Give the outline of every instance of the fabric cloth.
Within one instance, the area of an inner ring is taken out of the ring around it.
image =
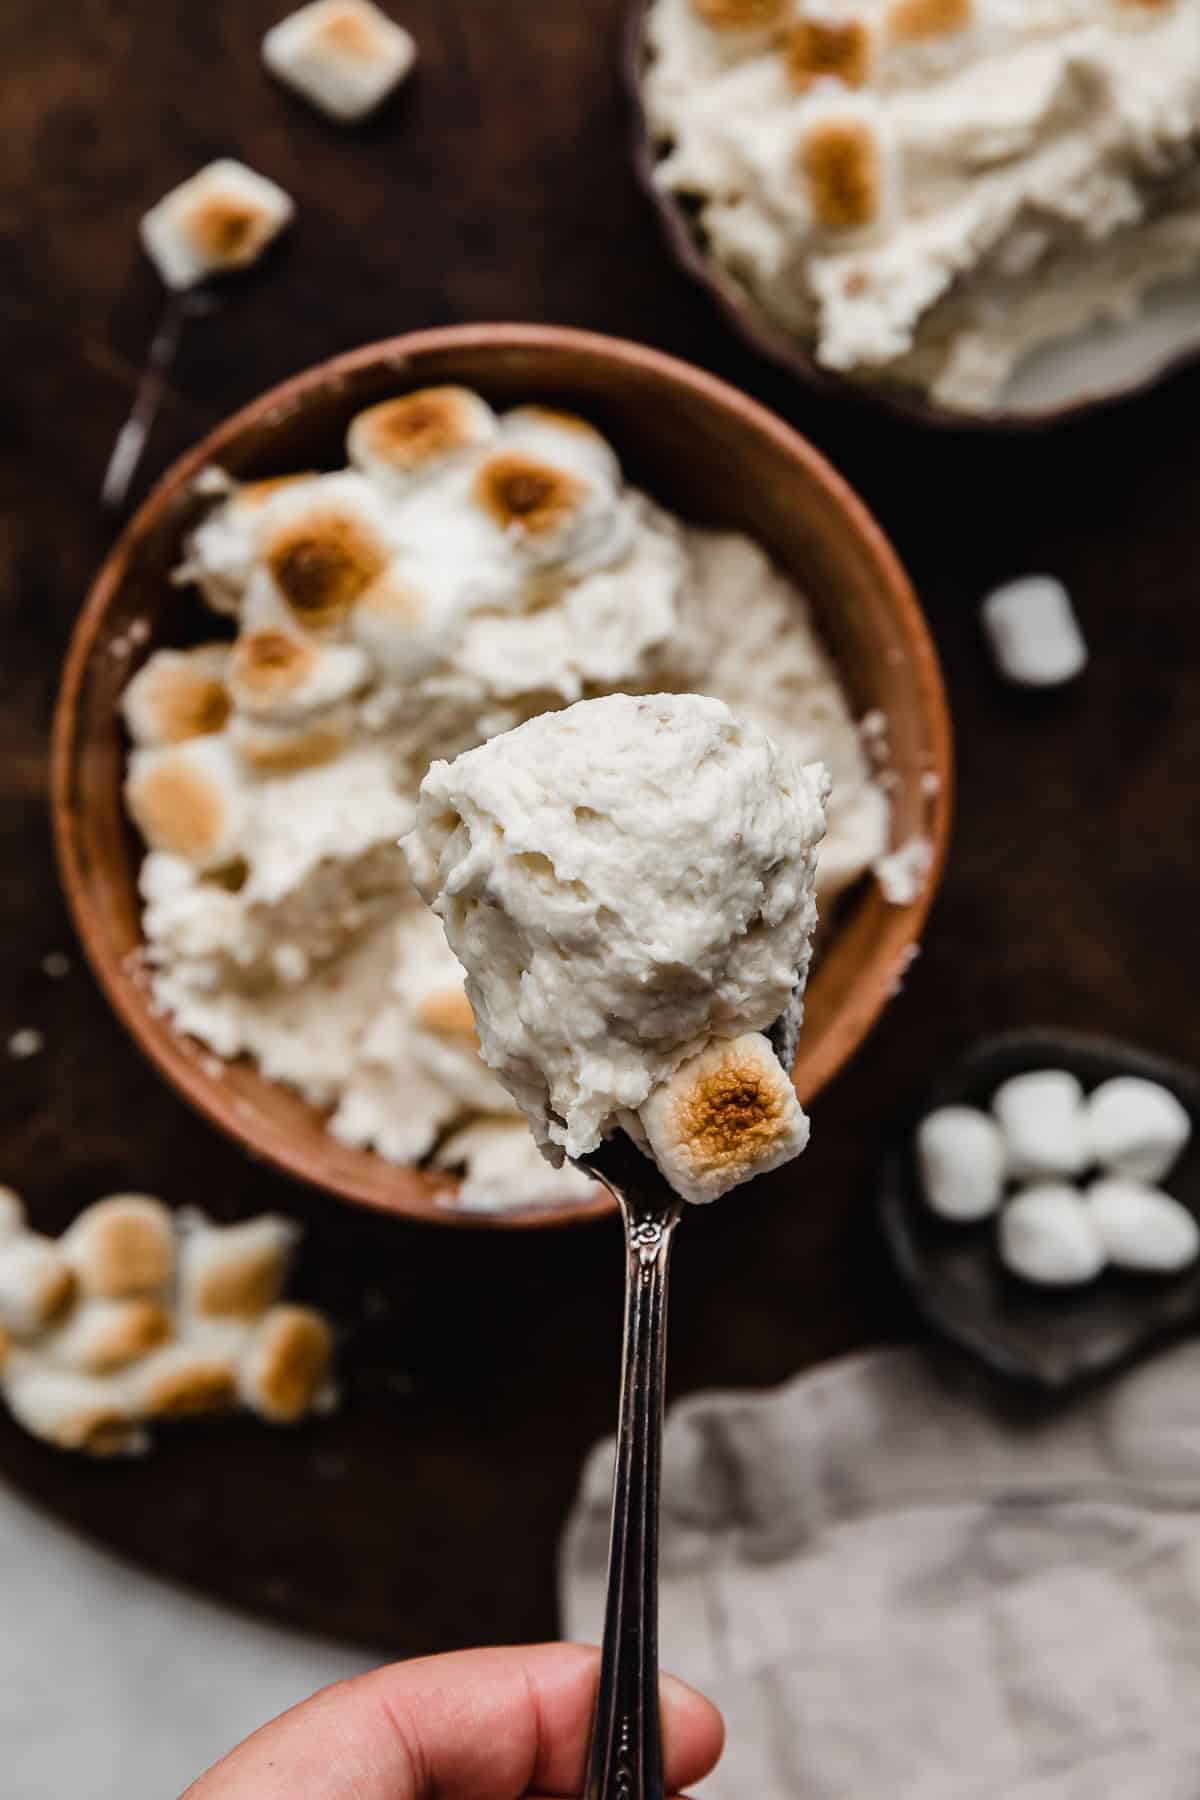
[[[709,1800],[1084,1800],[1196,1800],[1200,1781],[1200,1347],[1189,1343],[1039,1424],[998,1418],[915,1350],[877,1351],[824,1367],[775,1392],[692,1397],[672,1411],[665,1446],[661,1605],[663,1664],[708,1692],[725,1711],[730,1739],[723,1765],[702,1790]],[[602,1628],[612,1448],[603,1445],[588,1465],[563,1552],[564,1614],[569,1635],[596,1641]]]

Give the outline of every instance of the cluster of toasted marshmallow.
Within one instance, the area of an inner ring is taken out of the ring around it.
[[[1108,1079],[1086,1096],[1077,1078],[1062,1070],[1036,1070],[1012,1077],[996,1088],[989,1113],[969,1106],[944,1106],[925,1117],[917,1131],[917,1158],[926,1202],[942,1218],[966,1224],[999,1214],[999,1252],[1006,1267],[1019,1277],[1042,1286],[1074,1286],[1093,1280],[1106,1266],[1144,1273],[1174,1273],[1200,1258],[1200,1230],[1192,1212],[1160,1187],[1186,1149],[1192,1133],[1191,1117],[1175,1095],[1158,1083],[1130,1075]],[[1098,1171],[1084,1190],[1078,1185],[1090,1171]],[[1017,1189],[1006,1199],[1008,1183]]]
[[[806,762],[825,759],[836,775],[818,881],[829,900],[885,854],[889,815],[835,672],[793,584],[745,537],[685,527],[626,484],[610,444],[581,418],[526,404],[499,415],[477,393],[443,386],[376,403],[350,421],[345,469],[236,484],[212,470],[199,483],[206,507],[186,539],[176,581],[196,587],[233,639],[153,652],[127,685],[122,708],[131,739],[126,804],[149,849],[140,877],[155,1003],[223,1058],[243,1054],[329,1112],[332,1132],[397,1161],[467,1154],[465,1196],[478,1205],[503,1177],[514,1205],[550,1197],[537,1153],[516,1154],[512,1103],[482,1067],[464,1010],[461,971],[411,889],[397,842],[411,825],[418,786],[433,756],[451,757],[535,716],[598,693],[699,690],[718,694]]]
[[[651,126],[664,151],[656,175],[662,187],[698,203],[706,243],[774,326],[798,338],[832,369],[923,386],[948,405],[988,404],[1033,348],[1133,306],[1152,285],[1192,268],[1200,251],[1200,200],[1196,148],[1200,132],[1200,44],[1189,0],[656,0],[649,13],[646,97]]]
[[[157,1199],[135,1194],[110,1195],[84,1210],[60,1239],[50,1239],[30,1229],[20,1199],[9,1189],[0,1189],[0,1389],[12,1415],[31,1434],[59,1448],[102,1458],[145,1453],[154,1422],[246,1409],[272,1424],[287,1425],[333,1407],[332,1332],[321,1313],[281,1301],[298,1229],[286,1219],[268,1214],[230,1227],[216,1226],[199,1214],[174,1215]]]

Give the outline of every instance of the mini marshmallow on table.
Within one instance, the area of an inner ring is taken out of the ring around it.
[[[273,27],[263,38],[263,61],[270,72],[335,120],[354,123],[376,109],[406,77],[416,61],[417,49],[412,37],[369,0],[314,0]]]
[[[986,597],[982,606],[982,624],[995,660],[1002,674],[1017,684],[1030,687],[1052,687],[1066,683],[1080,674],[1089,660],[1086,645],[1066,587],[1049,576],[1028,576],[999,587]]]

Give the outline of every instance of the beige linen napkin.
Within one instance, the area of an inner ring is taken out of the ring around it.
[[[994,1417],[914,1350],[877,1351],[824,1367],[773,1393],[696,1396],[672,1411],[665,1446],[662,1595],[663,1663],[707,1691],[725,1710],[730,1740],[723,1766],[702,1790],[709,1800],[1198,1800],[1200,1779],[1200,1347],[1186,1344],[1046,1422],[1025,1426]],[[596,1641],[602,1624],[612,1446],[603,1446],[590,1461],[563,1549],[563,1598],[567,1635]]]

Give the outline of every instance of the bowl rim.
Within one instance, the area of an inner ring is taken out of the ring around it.
[[[247,1153],[312,1188],[416,1222],[474,1229],[544,1229],[588,1222],[613,1212],[611,1197],[507,1214],[389,1202],[347,1180],[325,1178],[304,1149],[295,1149],[277,1127],[264,1144],[260,1128],[240,1117],[230,1097],[185,1048],[191,1041],[178,1034],[179,1055],[159,1043],[160,1025],[135,987],[90,898],[72,794],[74,772],[84,746],[80,723],[80,699],[99,633],[134,553],[170,505],[231,443],[270,414],[293,409],[309,395],[366,368],[389,363],[401,381],[410,360],[459,352],[540,350],[655,375],[691,392],[775,444],[841,512],[876,565],[907,648],[915,697],[937,786],[927,805],[923,830],[932,850],[928,869],[913,901],[890,907],[863,979],[845,1001],[796,1089],[802,1102],[822,1090],[856,1053],[897,987],[940,885],[949,842],[954,790],[952,730],[944,682],[929,629],[900,558],[864,502],[814,445],[760,403],[691,363],[636,342],[569,327],[503,322],[440,327],[397,335],[330,357],[285,379],[227,416],[161,475],[106,553],[75,621],[64,663],[52,721],[49,786],[53,834],[60,879],[82,948],[109,1005],[157,1074],[198,1113]]]
[[[1152,392],[1200,362],[1200,342],[1174,352],[1150,372],[1109,389],[1083,393],[1081,397],[1040,408],[957,410],[903,389],[855,381],[827,369],[757,310],[751,295],[703,247],[683,208],[654,178],[659,159],[644,100],[647,20],[656,0],[629,0],[622,42],[622,78],[631,112],[633,165],[641,188],[650,201],[673,259],[709,296],[740,341],[817,393],[936,431],[1016,437],[1039,435],[1107,411]]]

